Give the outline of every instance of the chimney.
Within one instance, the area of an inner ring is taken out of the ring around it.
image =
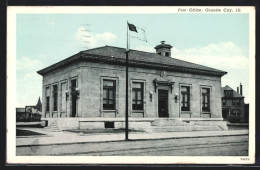
[[[240,82],[240,95],[243,95],[242,90],[242,84]]]
[[[172,46],[168,44],[165,44],[165,41],[161,41],[161,44],[156,46],[155,49],[156,49],[156,53],[163,56],[170,57],[171,57],[171,50]]]
[[[239,87],[237,87],[237,93],[239,93]]]

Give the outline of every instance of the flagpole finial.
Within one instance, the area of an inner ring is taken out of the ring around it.
[[[130,51],[130,49],[126,49],[125,52],[125,53],[129,53]]]

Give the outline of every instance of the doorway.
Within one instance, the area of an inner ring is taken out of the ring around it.
[[[159,88],[158,93],[158,111],[159,117],[169,117],[168,108],[168,90],[160,90]]]

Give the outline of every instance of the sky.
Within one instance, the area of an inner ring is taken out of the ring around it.
[[[190,13],[182,14],[170,13],[168,14],[17,14],[16,19],[16,107],[24,107],[27,105],[36,105],[39,97],[42,99],[42,76],[35,72],[53,64],[84,50],[107,45],[126,48],[126,39],[127,21],[132,24],[145,30],[147,42],[132,38],[130,41],[130,48],[150,52],[155,52],[154,47],[162,41],[173,46],[172,51],[172,57],[222,70],[229,73],[222,77],[222,87],[228,85],[235,90],[241,82],[243,86],[243,94],[245,97],[245,102],[248,102],[249,92],[249,14],[210,14],[202,13],[198,14]],[[142,31],[137,35],[143,37]],[[131,31],[131,35],[135,34]]]

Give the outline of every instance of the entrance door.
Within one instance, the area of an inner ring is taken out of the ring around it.
[[[169,117],[168,110],[168,90],[160,90],[159,88],[158,93],[158,111],[159,117]]]

